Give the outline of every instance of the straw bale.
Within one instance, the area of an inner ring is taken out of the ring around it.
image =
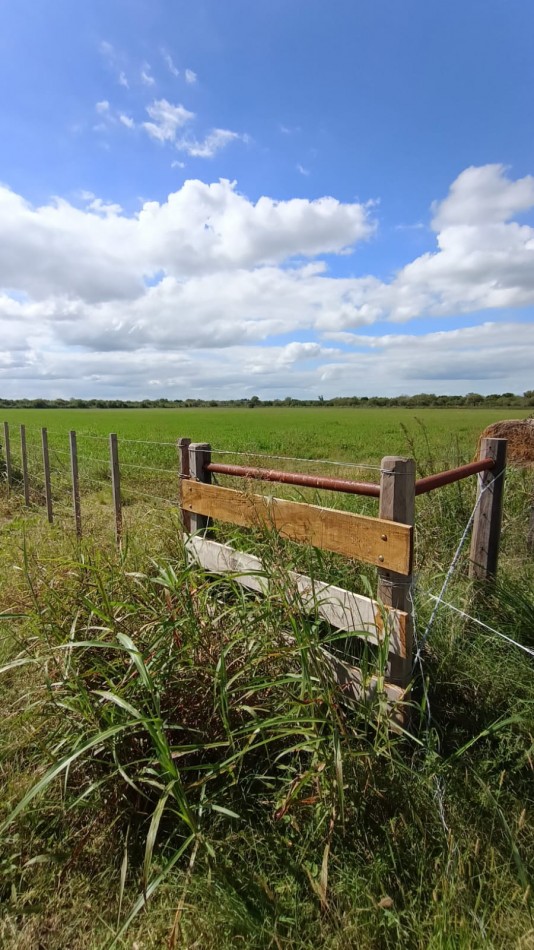
[[[507,463],[522,466],[534,467],[534,418],[520,420],[516,419],[499,421],[488,426],[482,433],[479,439],[477,450],[477,458],[480,447],[481,439],[486,437],[507,439]]]

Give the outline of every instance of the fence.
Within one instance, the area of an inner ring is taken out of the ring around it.
[[[118,435],[109,435],[107,458],[91,456],[90,463],[106,467],[106,479],[96,483],[110,488],[116,540],[120,545],[123,533],[121,475],[126,468],[166,480],[165,495],[132,489],[136,496],[159,499],[180,509],[190,558],[212,573],[230,573],[241,586],[266,594],[269,588],[267,573],[260,559],[215,541],[210,535],[214,520],[247,527],[266,527],[284,537],[376,566],[378,573],[377,596],[372,599],[293,571],[288,573],[288,597],[341,631],[387,650],[386,681],[377,676],[364,677],[360,669],[324,653],[334,676],[347,695],[370,697],[379,689],[392,704],[401,701],[412,676],[413,650],[412,582],[415,497],[474,475],[480,475],[470,551],[470,576],[477,579],[492,578],[497,570],[507,440],[482,439],[479,461],[418,480],[413,459],[386,456],[380,464],[380,484],[270,469],[213,462],[211,445],[182,438],[175,443],[147,443],[124,439],[120,446],[160,445],[173,455],[175,465],[150,466],[120,459]],[[258,494],[251,490],[252,483],[265,481],[379,499],[378,517]],[[20,474],[16,477],[9,423],[4,423],[4,465],[8,491],[20,482],[26,506],[33,503],[26,427],[20,426]],[[77,434],[69,432],[68,453],[55,447],[55,458],[70,460],[71,513],[78,538],[83,530],[81,504],[83,478],[94,484],[93,476],[80,473]],[[47,429],[40,430],[41,468],[38,499],[44,501],[49,522],[55,520],[50,442]],[[231,477],[245,482],[245,490],[213,484],[213,476]],[[82,436],[104,442],[106,437]]]

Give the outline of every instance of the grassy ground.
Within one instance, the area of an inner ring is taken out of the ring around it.
[[[0,656],[1,676],[0,779],[4,793],[0,805],[0,945],[13,948],[159,947],[412,948],[534,947],[530,889],[534,840],[532,817],[533,658],[451,612],[440,610],[428,638],[413,697],[410,735],[391,734],[382,707],[349,712],[338,704],[316,648],[325,631],[285,603],[283,575],[268,599],[256,599],[185,564],[175,510],[133,493],[143,485],[170,498],[171,475],[131,470],[126,542],[120,554],[114,548],[104,466],[97,486],[84,486],[84,540],[77,544],[63,504],[60,464],[55,485],[58,521],[49,527],[39,506],[25,511],[18,491],[0,498]],[[265,410],[205,413],[185,412],[184,434],[231,449],[376,462],[383,454],[415,449],[422,474],[441,465],[442,455],[472,456],[479,428],[493,420],[478,412],[425,414],[426,429],[394,412],[280,410],[281,424]],[[464,554],[446,598],[527,646],[534,647],[534,567],[524,544],[532,475],[512,470],[508,475],[499,586],[488,591],[474,590],[467,580]],[[473,504],[473,486],[467,483],[418,499],[416,627],[424,632],[433,609],[426,592],[437,592]],[[361,590],[374,574],[338,559],[279,545],[274,539],[259,539],[264,555],[291,567],[305,557],[307,571]],[[153,413],[146,432],[122,429],[137,412],[103,413],[87,424],[97,436],[113,427],[125,438],[175,439],[156,427],[175,413]],[[317,452],[308,413],[322,419],[324,453]],[[58,411],[29,423],[57,428]],[[359,420],[367,423],[367,451],[354,430]],[[335,421],[345,433],[335,450]],[[145,455],[137,463],[170,461]],[[236,429],[223,428],[228,415]]]
[[[83,437],[104,437],[115,431],[121,439],[145,440],[174,443],[182,435],[196,441],[209,441],[215,449],[301,456],[305,458],[376,462],[385,454],[402,454],[407,448],[404,426],[411,432],[420,456],[427,453],[426,432],[431,433],[432,451],[440,457],[449,458],[458,450],[471,456],[474,452],[479,434],[489,423],[508,418],[523,418],[529,410],[457,409],[282,409],[261,408],[253,409],[135,410],[3,410],[2,417],[13,426],[23,423],[37,432],[39,426],[48,426],[52,444],[64,445],[67,432],[73,428]],[[83,450],[96,455],[95,447],[88,438]],[[172,444],[163,457],[173,460]]]

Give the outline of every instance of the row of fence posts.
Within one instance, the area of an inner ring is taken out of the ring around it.
[[[493,457],[495,465],[493,469],[484,472],[480,475],[478,504],[472,530],[470,576],[476,579],[488,578],[496,574],[501,527],[504,473],[506,465],[506,440],[484,438],[481,443],[480,458]],[[394,457],[383,459],[382,467],[387,477],[382,476],[379,517],[410,524],[415,524],[415,461]],[[191,477],[198,481],[206,481],[205,463],[210,460],[211,447],[206,443],[198,443],[193,446],[189,438],[180,438],[177,442],[179,473],[180,479]],[[109,452],[112,502],[114,511],[115,535],[118,544],[122,540],[123,527],[118,436],[113,432],[109,437]],[[69,433],[69,448],[72,501],[76,534],[79,539],[82,535],[82,520],[76,432],[72,429]],[[48,521],[52,524],[54,517],[47,427],[41,430],[41,443],[45,502]],[[30,505],[30,484],[25,424],[20,424],[20,450],[24,499],[26,506]],[[13,487],[14,479],[9,423],[3,422],[5,470],[8,491]],[[199,530],[204,526],[203,518],[182,511],[184,530],[190,532]],[[380,594],[389,605],[406,609],[404,593],[392,595],[385,584]]]
[[[119,455],[118,450],[118,436],[113,433],[109,437],[111,483],[115,522],[115,536],[118,543],[121,539],[123,531]],[[76,431],[72,430],[69,433],[69,448],[72,501],[76,534],[78,538],[82,538],[82,524],[80,488]],[[53,523],[54,513],[51,478],[50,457],[47,427],[41,428],[41,446],[44,481],[44,493],[48,522]],[[29,467],[25,424],[20,424],[20,444],[22,483],[25,504],[28,508],[31,503]],[[5,472],[8,491],[12,489],[14,482],[14,475],[9,424],[4,421],[3,428],[4,442]]]

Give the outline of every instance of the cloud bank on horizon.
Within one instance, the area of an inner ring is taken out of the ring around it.
[[[448,195],[431,208],[436,249],[411,260],[386,282],[371,275],[352,277],[331,276],[327,261],[330,256],[354,254],[358,245],[378,233],[374,206],[331,198],[250,201],[227,179],[210,184],[189,179],[164,202],[146,201],[133,215],[92,195],[84,195],[79,207],[59,197],[37,208],[6,187],[0,187],[0,333],[4,343],[0,364],[2,375],[18,392],[93,392],[96,384],[137,397],[140,393],[228,395],[253,391],[267,397],[284,393],[403,392],[419,389],[443,391],[449,385],[483,383],[493,391],[507,390],[511,368],[516,389],[527,388],[534,363],[534,325],[490,320],[492,312],[534,306],[534,229],[516,218],[534,207],[534,176],[513,180],[501,165],[466,168],[451,185]],[[442,328],[447,317],[485,311],[489,319],[478,325],[452,329]],[[429,316],[442,319],[438,330],[417,335],[409,332],[410,321]],[[396,326],[378,336],[360,332],[384,321]]]
[[[518,117],[525,87],[519,52],[529,35],[522,18],[503,7],[481,21],[456,0],[430,16],[421,8],[406,34],[404,14],[395,5],[384,22],[380,10],[342,0],[335,14],[312,2],[304,19],[280,0],[260,0],[244,10],[239,0],[220,5],[210,0],[156,0],[150,11],[141,3],[126,22],[115,0],[98,16],[83,6],[75,24],[66,3],[49,15],[22,0],[9,11],[9,43],[0,39],[0,83],[13,91],[0,114],[0,394],[7,396],[216,398],[357,395],[523,391],[534,386],[534,188],[528,132]],[[447,36],[455,49],[455,72],[443,71],[440,64],[450,51]],[[505,59],[509,66],[504,76],[497,65]],[[356,58],[351,36],[361,40]],[[455,30],[459,10],[465,29]],[[40,97],[26,94],[38,83]]]

